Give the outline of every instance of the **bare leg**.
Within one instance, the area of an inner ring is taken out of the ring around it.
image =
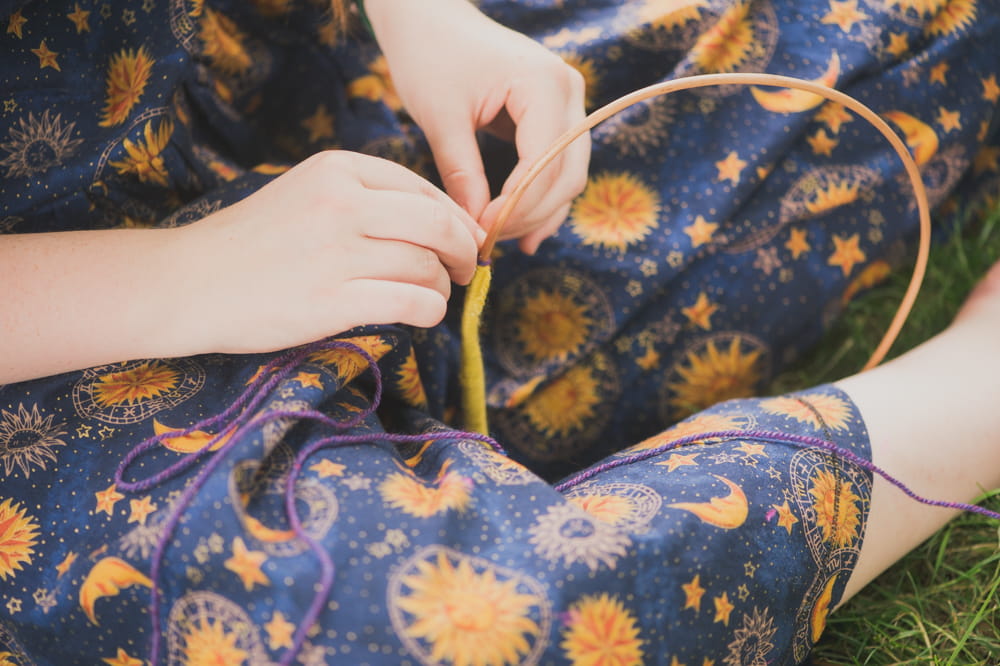
[[[836,383],[855,401],[869,428],[873,462],[893,474],[921,496],[950,501],[969,501],[983,491],[1000,487],[1000,291],[1000,263],[996,264],[974,291],[948,329],[901,357],[875,369]],[[856,567],[844,593],[844,601],[953,518],[956,512],[917,503],[876,475],[867,529]]]

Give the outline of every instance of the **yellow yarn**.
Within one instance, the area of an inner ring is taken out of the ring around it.
[[[461,323],[461,360],[460,377],[466,430],[488,435],[485,376],[480,339],[480,331],[482,316],[492,277],[492,269],[490,265],[479,264],[467,289]]]

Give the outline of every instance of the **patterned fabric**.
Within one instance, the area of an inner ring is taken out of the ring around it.
[[[313,349],[292,365],[271,366],[275,355],[137,360],[0,388],[0,664],[142,664],[159,634],[161,662],[265,664],[287,657],[321,581],[313,540],[335,565],[332,588],[295,659],[306,664],[754,664],[803,662],[844,586],[862,538],[870,487],[869,474],[815,446],[794,445],[778,435],[818,437],[868,457],[865,427],[848,397],[827,386],[782,397],[720,401],[752,395],[810,344],[853,294],[882,277],[915,231],[915,212],[901,168],[877,134],[838,106],[788,91],[726,87],[660,98],[624,112],[596,129],[590,182],[561,231],[532,258],[501,246],[484,330],[491,422],[508,456],[446,430],[457,405],[455,320],[431,330],[374,327],[343,336],[357,346]],[[0,232],[186,224],[239,200],[315,150],[338,147],[388,157],[434,179],[427,143],[401,110],[376,45],[363,35],[336,43],[328,13],[319,1],[112,0],[103,2],[9,1],[0,72]],[[654,81],[712,71],[768,71],[824,81],[867,103],[891,121],[912,148],[936,204],[953,192],[995,191],[1000,173],[998,1],[994,0],[706,0],[686,4],[597,0],[482,0],[482,10],[550,46],[586,75],[591,107]],[[223,412],[247,390],[264,387],[243,420],[279,414],[236,437],[218,420],[187,433],[192,425]],[[337,441],[307,410],[352,424]],[[157,433],[162,440],[115,476],[129,452]],[[182,460],[192,466],[131,492],[126,482],[154,478]],[[295,534],[284,496],[289,495],[307,540]],[[594,475],[554,487],[551,481],[588,468]],[[495,165],[510,161],[506,147],[488,143]],[[640,462],[615,465],[632,443]],[[212,453],[191,457],[219,434]],[[146,611],[155,586],[158,618]]]

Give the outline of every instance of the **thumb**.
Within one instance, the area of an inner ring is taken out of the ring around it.
[[[439,118],[435,126],[424,128],[442,184],[446,192],[475,219],[478,219],[489,202],[490,194],[482,159],[474,128],[470,125],[447,118]]]

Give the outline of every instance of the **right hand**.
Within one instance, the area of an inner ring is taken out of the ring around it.
[[[452,282],[467,284],[475,270],[478,247],[486,236],[471,217],[442,191],[402,166],[378,158],[342,151],[329,151],[312,156],[245,199],[183,229],[186,233],[184,272],[189,283],[181,287],[184,328],[174,332],[180,340],[197,341],[189,352],[251,353],[276,350],[320,339],[359,325],[397,323],[430,328],[444,317]]]

